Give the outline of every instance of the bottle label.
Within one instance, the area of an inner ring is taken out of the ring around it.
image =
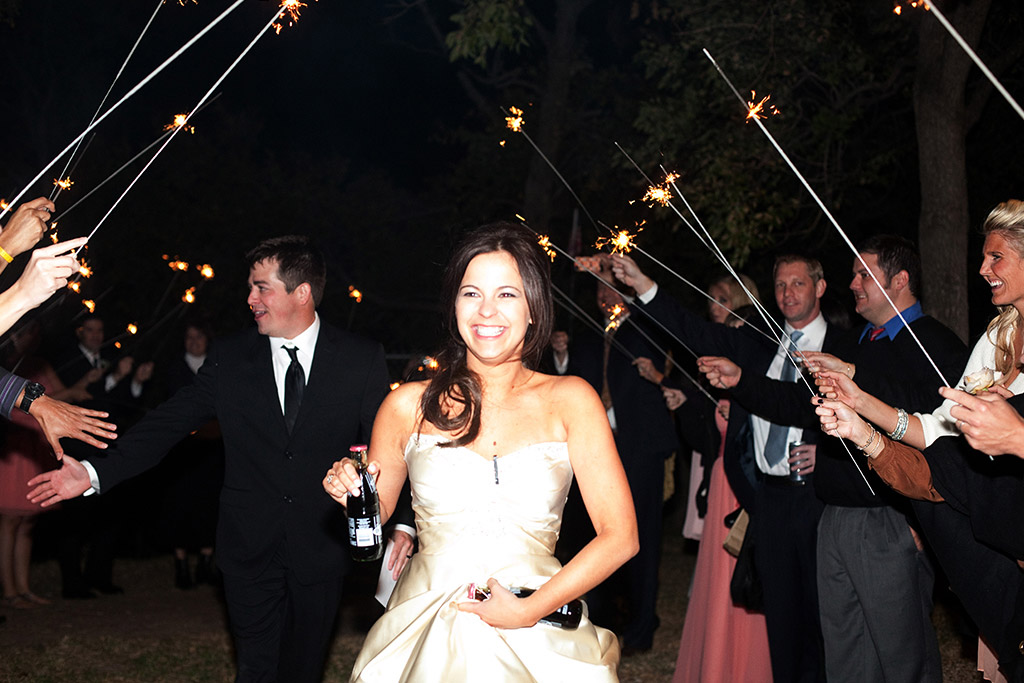
[[[376,514],[371,517],[365,518],[354,518],[350,517],[348,520],[350,545],[354,547],[370,547],[378,545],[382,543],[382,532],[379,514]]]

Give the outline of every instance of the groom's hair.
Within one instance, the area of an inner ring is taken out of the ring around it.
[[[258,263],[273,260],[278,264],[278,277],[284,284],[289,295],[302,283],[309,283],[314,302],[314,306],[318,307],[322,299],[326,281],[326,268],[323,254],[312,243],[308,237],[297,235],[288,235],[263,240],[245,255],[249,269]]]

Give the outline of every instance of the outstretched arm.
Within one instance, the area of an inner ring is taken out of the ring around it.
[[[78,268],[78,262],[69,252],[85,244],[86,238],[82,237],[34,250],[26,267],[20,278],[9,288],[0,294],[0,333],[6,332],[22,315],[36,307],[50,297],[53,293],[67,284],[67,280]]]
[[[39,504],[43,507],[49,507],[63,500],[67,500],[83,494],[91,488],[90,478],[86,469],[80,462],[69,456],[65,456],[59,469],[48,471],[35,477],[28,482],[28,486],[33,487],[26,497],[33,503]]]
[[[20,205],[0,233],[0,247],[11,259],[30,249],[38,242],[46,228],[46,223],[55,207],[53,203],[43,196]],[[7,258],[0,258],[0,273],[4,270],[9,262]]]
[[[107,444],[95,438],[117,439],[116,425],[101,420],[109,415],[105,412],[86,409],[44,395],[33,401],[29,409],[29,415],[36,419],[43,431],[58,460],[65,456],[60,442],[60,438],[72,438],[101,449],[107,448]]]

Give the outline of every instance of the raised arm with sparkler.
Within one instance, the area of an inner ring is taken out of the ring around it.
[[[68,278],[78,270],[78,262],[69,252],[84,245],[87,238],[81,237],[34,250],[24,272],[15,284],[0,294],[0,333],[6,332],[20,317],[46,300],[56,291],[66,286]]]
[[[17,256],[34,247],[41,237],[46,228],[46,224],[54,209],[53,203],[44,197],[40,197],[34,200],[23,203],[14,213],[0,233],[0,273]]]

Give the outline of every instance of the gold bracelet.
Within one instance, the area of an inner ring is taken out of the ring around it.
[[[15,258],[0,246],[0,258],[3,258],[7,263],[11,263]]]
[[[878,435],[878,432],[871,426],[871,433],[868,440],[862,445],[857,445],[857,448],[863,452],[870,448],[875,439]]]
[[[880,434],[878,440],[875,445],[871,450],[871,452],[863,451],[866,456],[870,458],[874,458],[878,456],[884,448],[884,443],[883,439]]]

